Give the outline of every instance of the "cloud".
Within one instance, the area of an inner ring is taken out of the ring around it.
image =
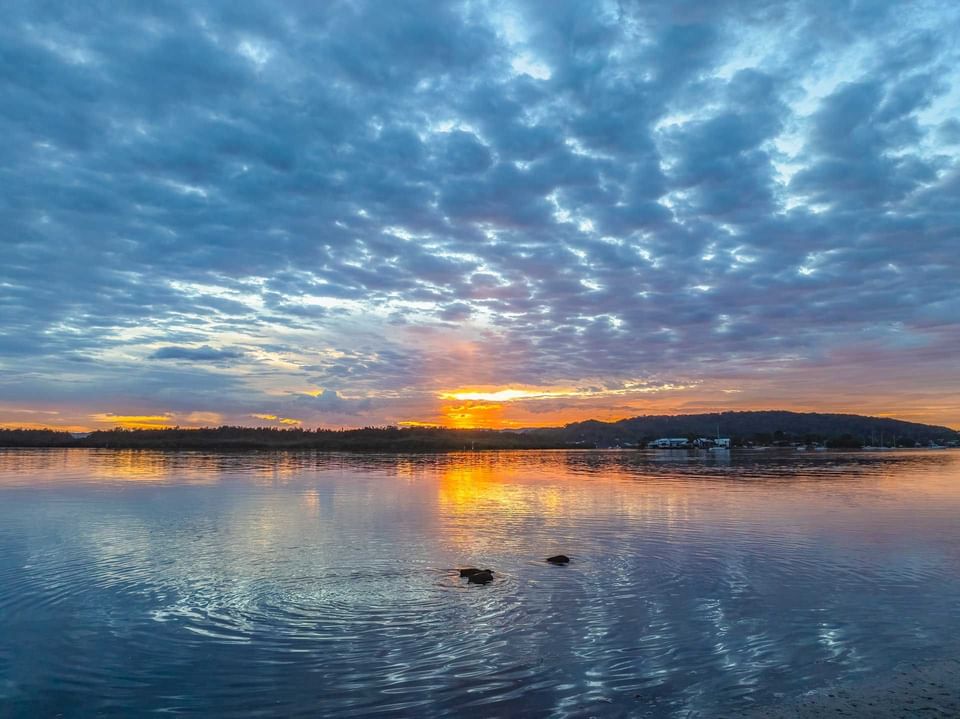
[[[373,406],[373,402],[369,399],[363,398],[349,398],[345,397],[335,390],[329,389],[324,389],[311,396],[308,404],[311,408],[324,414],[341,415],[354,415],[364,411]]]
[[[161,429],[174,426],[174,418],[171,414],[153,415],[119,415],[112,413],[98,413],[90,416],[91,420],[97,424],[128,429]]]
[[[281,417],[272,414],[254,413],[249,416],[255,419],[259,419],[265,421],[282,425],[294,426],[302,424],[302,420],[293,418]]]
[[[842,357],[858,355],[865,376],[910,367],[916,392],[960,391],[951,359],[960,352],[957,332],[960,126],[955,119],[960,57],[949,33],[960,17],[952,4],[683,1],[670,3],[512,4],[339,1],[320,5],[250,1],[234,8],[202,1],[101,9],[62,2],[13,4],[0,31],[3,46],[0,163],[0,397],[20,407],[27,401],[76,423],[107,408],[121,416],[216,412],[232,423],[263,412],[319,424],[334,418],[373,423],[437,416],[437,394],[452,387],[581,387],[589,380],[711,385],[735,370],[762,386],[772,369],[820,378],[844,374]],[[809,396],[831,403],[839,393],[798,381]],[[350,388],[306,400],[311,387]]]
[[[199,347],[165,346],[157,349],[149,355],[151,359],[174,360],[183,360],[203,362],[207,361],[218,362],[237,359],[243,356],[242,352],[230,349],[218,349],[205,345]]]

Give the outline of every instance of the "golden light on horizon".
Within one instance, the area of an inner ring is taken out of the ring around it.
[[[153,430],[177,427],[183,428],[214,427],[224,424],[248,426],[351,428],[390,424],[406,427],[438,427],[454,429],[507,429],[553,427],[588,420],[611,422],[644,415],[683,415],[730,411],[782,411],[856,414],[953,427],[960,426],[953,418],[958,410],[956,395],[902,392],[898,395],[882,385],[868,398],[844,392],[842,387],[820,383],[813,391],[808,383],[767,377],[763,382],[738,380],[735,385],[726,379],[677,379],[674,383],[641,380],[604,382],[592,377],[550,385],[443,383],[428,390],[376,395],[376,401],[351,405],[375,394],[337,395],[320,417],[310,412],[309,404],[284,405],[236,415],[205,408],[183,413],[163,407],[118,407],[108,412],[105,407],[44,406],[0,408],[0,428],[87,432],[117,428]],[[342,404],[350,411],[336,414]]]
[[[589,383],[583,387],[565,386],[523,386],[493,387],[489,386],[473,387],[465,387],[453,390],[442,391],[437,394],[438,399],[466,401],[511,402],[517,401],[574,398],[592,399],[623,396],[634,394],[656,394],[693,389],[699,386],[700,382],[678,383],[664,383],[642,380],[633,380],[618,383],[613,386],[605,386],[601,383]]]
[[[250,414],[251,417],[262,420],[276,422],[282,425],[295,426],[301,425],[304,421],[294,418],[282,417],[273,414],[259,413]]]
[[[446,405],[441,409],[446,420],[444,426],[459,429],[484,429],[508,426],[515,424],[503,417],[504,405],[497,403],[478,403],[468,402],[460,405]]]
[[[69,424],[59,425],[51,423],[37,422],[0,422],[0,429],[17,430],[46,430],[58,432],[75,432],[82,433],[91,431],[86,425],[74,424]]]
[[[649,409],[659,409],[667,403],[676,404],[675,400],[666,399],[677,393],[697,387],[699,383],[665,383],[638,379],[609,384],[596,380],[584,380],[583,386],[561,385],[538,386],[534,385],[466,385],[454,389],[438,391],[435,396],[440,401],[432,419],[413,419],[400,422],[401,426],[433,426],[460,429],[499,429],[549,427],[590,419],[613,421],[640,414]]]
[[[505,389],[485,391],[480,389],[474,390],[460,390],[440,393],[438,397],[442,399],[466,401],[508,402],[517,400],[544,399],[558,397],[583,396],[584,393],[573,388],[555,389],[530,389],[509,388]]]
[[[174,427],[173,417],[169,414],[157,415],[118,415],[111,413],[98,413],[90,416],[94,422],[124,429],[168,429]]]

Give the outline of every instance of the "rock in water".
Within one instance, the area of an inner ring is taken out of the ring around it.
[[[557,555],[546,558],[546,561],[550,563],[559,565],[566,564],[570,562],[570,558],[565,555]]]
[[[486,569],[477,572],[468,576],[468,583],[485,584],[491,582],[493,579],[493,574],[492,570]]]
[[[459,577],[469,577],[481,571],[480,569],[476,568],[460,568],[459,571]]]

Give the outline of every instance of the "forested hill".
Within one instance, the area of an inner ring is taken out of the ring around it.
[[[339,431],[298,428],[283,429],[250,427],[184,428],[129,430],[119,429],[96,431],[84,436],[48,430],[0,430],[0,447],[77,447],[123,449],[194,449],[198,450],[287,449],[295,450],[409,452],[508,449],[635,446],[660,437],[714,437],[717,433],[733,439],[735,445],[772,445],[847,439],[834,446],[851,447],[868,444],[903,445],[956,442],[960,434],[950,428],[848,414],[797,413],[781,411],[749,411],[692,415],[642,416],[610,423],[588,420],[563,427],[512,431],[449,429],[433,427],[372,427]]]
[[[568,425],[557,431],[563,442],[605,447],[646,441],[661,437],[715,437],[718,431],[721,436],[733,438],[739,444],[750,442],[761,444],[794,441],[822,441],[847,435],[868,444],[879,444],[882,438],[889,447],[893,441],[922,443],[957,440],[960,433],[947,427],[928,425],[891,419],[848,414],[802,413],[783,411],[741,411],[690,415],[662,415],[640,416],[609,423],[591,420]]]

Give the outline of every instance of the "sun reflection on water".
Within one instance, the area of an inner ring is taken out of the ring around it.
[[[943,644],[942,636],[960,631],[960,545],[955,518],[960,510],[960,452],[812,456],[736,455],[731,459],[632,452],[467,452],[437,455],[359,455],[306,453],[209,453],[0,450],[0,668],[44,661],[52,686],[71,687],[73,699],[93,714],[118,675],[139,686],[143,710],[170,709],[168,696],[190,691],[207,714],[232,691],[240,717],[265,691],[299,705],[319,701],[319,713],[361,715],[399,706],[412,715],[440,705],[452,715],[471,702],[504,716],[532,706],[543,713],[589,714],[600,700],[625,716],[637,710],[640,695],[665,716],[746,706],[771,691],[791,691],[884,667],[889,657],[909,657]],[[453,569],[464,565],[491,566],[496,578],[489,586],[469,586]],[[543,559],[558,552],[575,558],[568,567],[553,567]],[[199,652],[210,659],[200,677],[190,660]],[[325,694],[304,696],[322,674]],[[88,656],[94,645],[96,660],[80,665],[70,657]],[[63,616],[85,630],[64,632]],[[283,667],[263,681],[264,667]]]

